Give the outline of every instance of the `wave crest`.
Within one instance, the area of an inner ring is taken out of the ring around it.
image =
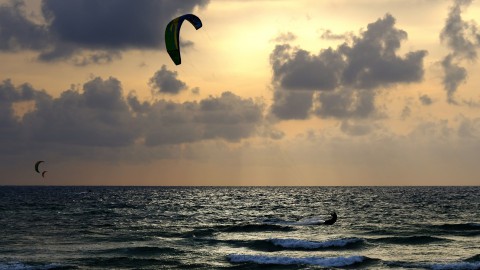
[[[284,248],[295,249],[311,249],[334,248],[340,248],[349,247],[360,244],[364,242],[364,240],[359,238],[346,238],[338,239],[323,241],[312,241],[296,239],[274,239],[276,238],[267,240],[276,245]]]
[[[252,263],[266,265],[316,265],[326,267],[343,267],[350,266],[362,263],[368,261],[370,258],[363,256],[335,257],[299,257],[277,256],[248,255],[231,254],[227,256],[227,257],[230,262],[235,263]]]

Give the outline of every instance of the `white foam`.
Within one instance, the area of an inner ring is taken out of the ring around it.
[[[273,256],[251,255],[229,254],[228,258],[230,262],[238,263],[242,263],[249,262],[259,264],[284,265],[297,265],[301,264],[306,265],[316,265],[326,267],[342,267],[351,265],[365,261],[365,257],[361,256],[339,257],[302,257],[304,258],[281,256]]]
[[[343,239],[337,239],[325,241],[311,241],[295,239],[269,239],[274,245],[279,246],[286,248],[293,248],[314,249],[320,248],[339,247],[343,247],[349,244],[361,242],[364,240],[357,238],[345,238]]]

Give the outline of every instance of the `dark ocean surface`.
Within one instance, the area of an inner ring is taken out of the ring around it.
[[[0,269],[334,269],[480,269],[480,187],[11,187],[0,187]],[[332,209],[338,213],[338,222],[331,226],[313,225],[328,218]]]

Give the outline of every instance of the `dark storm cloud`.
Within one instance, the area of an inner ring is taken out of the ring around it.
[[[149,84],[152,88],[155,93],[161,93],[178,94],[182,90],[186,89],[187,85],[182,81],[177,79],[178,73],[175,71],[171,71],[167,69],[165,65],[162,65],[161,69],[156,72],[152,78],[150,78]]]
[[[34,50],[40,52],[38,57],[40,61],[73,60],[73,64],[80,65],[106,63],[119,58],[121,51],[129,49],[164,49],[164,39],[163,30],[167,23],[177,15],[190,12],[196,7],[203,7],[208,4],[208,0],[193,1],[149,0],[132,1],[128,0],[74,0],[70,1],[42,0],[42,13],[47,23],[41,26],[29,20],[21,1],[12,1],[11,5],[0,6],[0,49],[5,51]],[[186,45],[193,45],[188,41],[181,41]]]
[[[0,51],[38,50],[46,49],[50,41],[49,40],[48,30],[46,26],[36,24],[26,18],[25,6],[23,2],[15,1],[17,2],[11,2],[10,5],[0,5]]]
[[[269,127],[263,117],[264,105],[251,99],[242,98],[230,92],[225,92],[217,97],[210,97],[199,101],[179,103],[163,100],[149,101],[139,101],[133,92],[125,96],[122,89],[120,81],[114,78],[103,79],[98,77],[86,82],[81,90],[71,89],[63,91],[59,97],[55,98],[40,90],[36,90],[28,84],[15,86],[8,80],[0,84],[0,155],[0,159],[10,155],[19,155],[35,151],[40,148],[47,153],[87,153],[91,148],[90,156],[95,154],[93,149],[104,149],[99,151],[123,151],[129,147],[144,146],[164,146],[218,139],[234,142],[257,135],[259,129],[268,133]],[[21,117],[16,116],[14,108],[15,104],[24,101],[33,101],[32,108]]]
[[[480,31],[477,24],[473,21],[469,22],[462,19],[462,8],[467,7],[471,4],[472,0],[456,0],[450,10],[444,27],[440,35],[441,41],[445,43],[452,51],[442,60],[441,64],[444,71],[444,75],[443,82],[444,88],[447,93],[447,101],[452,104],[459,104],[455,101],[454,96],[460,84],[466,80],[468,74],[465,68],[460,66],[460,62],[465,59],[472,61],[475,61],[477,57],[477,49],[480,48]]]
[[[43,0],[42,9],[44,15],[50,22],[50,29],[58,35],[61,40],[87,47],[94,48],[120,49],[127,48],[157,48],[163,44],[163,30],[167,23],[176,15],[191,12],[195,6],[206,6],[208,1],[204,0],[196,1],[175,1],[141,0],[137,1],[123,0],[72,0],[68,1],[58,0]]]
[[[433,100],[427,95],[423,95],[419,97],[420,101],[422,104],[427,106],[433,104]]]
[[[345,42],[335,50],[331,48],[322,50],[316,55],[301,49],[293,48],[287,44],[277,45],[270,57],[273,73],[272,83],[279,94],[275,94],[272,112],[282,119],[300,119],[309,117],[307,112],[312,108],[306,106],[314,104],[312,100],[315,95],[303,95],[299,113],[295,111],[298,102],[288,102],[289,94],[279,92],[286,91],[310,91],[319,93],[318,100],[321,106],[316,112],[318,116],[331,117],[369,117],[375,109],[374,106],[375,90],[381,87],[386,87],[393,84],[418,82],[422,80],[424,72],[423,65],[423,59],[426,55],[426,51],[422,50],[409,52],[403,57],[396,55],[402,41],[407,38],[407,33],[394,27],[396,21],[390,14],[386,14],[384,18],[379,19],[375,22],[368,25],[367,29],[358,36],[353,36],[351,44]],[[310,97],[310,101],[305,100]]]

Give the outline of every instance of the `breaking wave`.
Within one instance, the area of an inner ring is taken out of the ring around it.
[[[226,257],[232,263],[252,263],[264,265],[313,265],[325,267],[344,267],[348,266],[359,265],[373,260],[375,260],[364,256],[334,257],[299,257],[277,256],[249,255],[231,254]]]
[[[271,239],[267,240],[276,245],[288,249],[317,249],[340,248],[352,248],[357,247],[361,245],[365,242],[363,239],[357,238],[341,238],[343,239],[338,239],[323,241],[313,241],[294,239]]]

